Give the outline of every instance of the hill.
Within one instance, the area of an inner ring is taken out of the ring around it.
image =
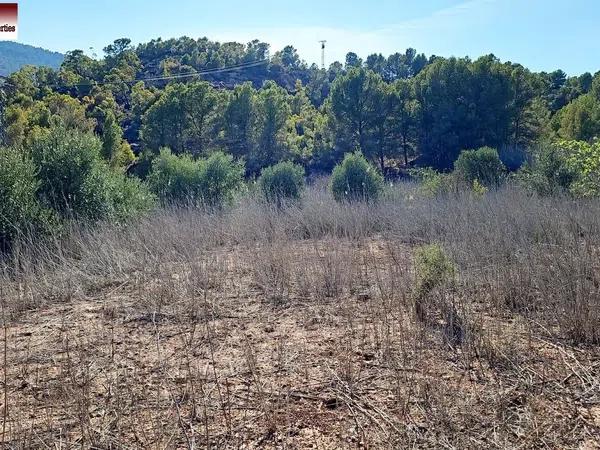
[[[64,58],[63,54],[28,45],[15,42],[5,41],[0,41],[0,75],[5,77],[25,65],[29,65],[48,66],[54,68],[58,68],[62,62]]]

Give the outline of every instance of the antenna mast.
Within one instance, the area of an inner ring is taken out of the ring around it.
[[[325,40],[321,40],[319,41],[321,44],[321,67],[324,71],[325,67],[325,45],[327,41]]]

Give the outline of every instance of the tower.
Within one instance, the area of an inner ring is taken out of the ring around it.
[[[325,40],[321,40],[319,41],[321,44],[321,68],[324,69],[325,69],[325,45],[327,41]]]

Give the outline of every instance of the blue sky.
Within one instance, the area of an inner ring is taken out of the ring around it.
[[[246,42],[254,38],[270,43],[274,52],[288,44],[294,45],[308,63],[321,61],[318,40],[327,39],[327,63],[343,59],[347,51],[356,51],[362,58],[376,51],[386,55],[412,47],[429,55],[478,57],[483,54],[493,53],[502,59],[519,62],[534,70],[553,70],[560,67],[570,74],[600,71],[600,0],[336,0],[254,1],[244,0],[206,1],[178,0],[165,1],[141,0],[20,0],[19,5],[19,41],[62,52],[77,48],[89,51],[90,46],[99,54],[105,45],[120,37],[129,37],[135,43],[147,41],[155,37],[204,36],[217,40]]]

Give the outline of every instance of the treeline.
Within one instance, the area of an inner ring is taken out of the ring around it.
[[[205,155],[220,149],[245,160],[249,175],[280,160],[291,160],[304,166],[308,172],[328,172],[347,152],[359,150],[383,170],[414,164],[444,169],[450,168],[461,150],[486,146],[497,148],[510,166],[520,162],[507,160],[542,139],[591,140],[600,133],[600,74],[568,77],[562,71],[535,73],[518,64],[503,62],[491,55],[477,59],[428,57],[412,49],[386,57],[374,54],[363,61],[354,53],[349,53],[344,64],[335,62],[326,71],[302,62],[291,45],[270,56],[268,45],[255,40],[247,44],[214,42],[204,39],[179,38],[164,41],[158,39],[132,48],[129,39],[120,39],[105,48],[103,59],[94,59],[77,50],[68,53],[60,69],[26,67],[10,76],[3,88],[2,139],[6,146],[22,146],[35,128],[48,128],[57,116],[68,126],[103,136],[103,155],[114,165],[128,165],[137,158],[143,177],[145,164],[165,146],[177,154]],[[199,77],[178,77],[203,70],[213,71]]]
[[[468,58],[427,57],[412,49],[388,56],[371,55],[364,61],[351,52],[343,63],[334,63],[326,70],[305,64],[291,45],[270,56],[268,45],[255,40],[245,45],[183,38],[164,41],[159,39],[133,47],[128,39],[119,39],[104,49],[104,58],[91,58],[79,50],[69,52],[59,70],[28,66],[9,76],[0,89],[0,160],[0,245],[22,232],[23,226],[47,229],[71,217],[122,220],[153,205],[156,196],[165,200],[193,196],[214,207],[229,199],[244,177],[251,179],[263,174],[261,186],[274,186],[276,199],[280,188],[298,193],[298,179],[307,174],[330,173],[349,153],[355,154],[336,171],[338,198],[364,196],[365,186],[379,186],[378,177],[412,173],[415,167],[428,167],[441,172],[454,168],[463,150],[485,148],[494,150],[468,154],[459,166],[481,156],[481,166],[513,171],[528,163],[518,174],[540,193],[562,190],[586,195],[596,193],[600,168],[600,147],[595,141],[600,134],[600,73],[568,77],[562,71],[535,73],[518,64],[500,61],[491,54],[473,61]],[[418,174],[439,192],[454,183],[434,172],[423,171]],[[476,188],[487,176],[467,177],[468,185]],[[357,170],[366,175],[348,181]],[[379,174],[373,173],[368,163],[377,166]]]

